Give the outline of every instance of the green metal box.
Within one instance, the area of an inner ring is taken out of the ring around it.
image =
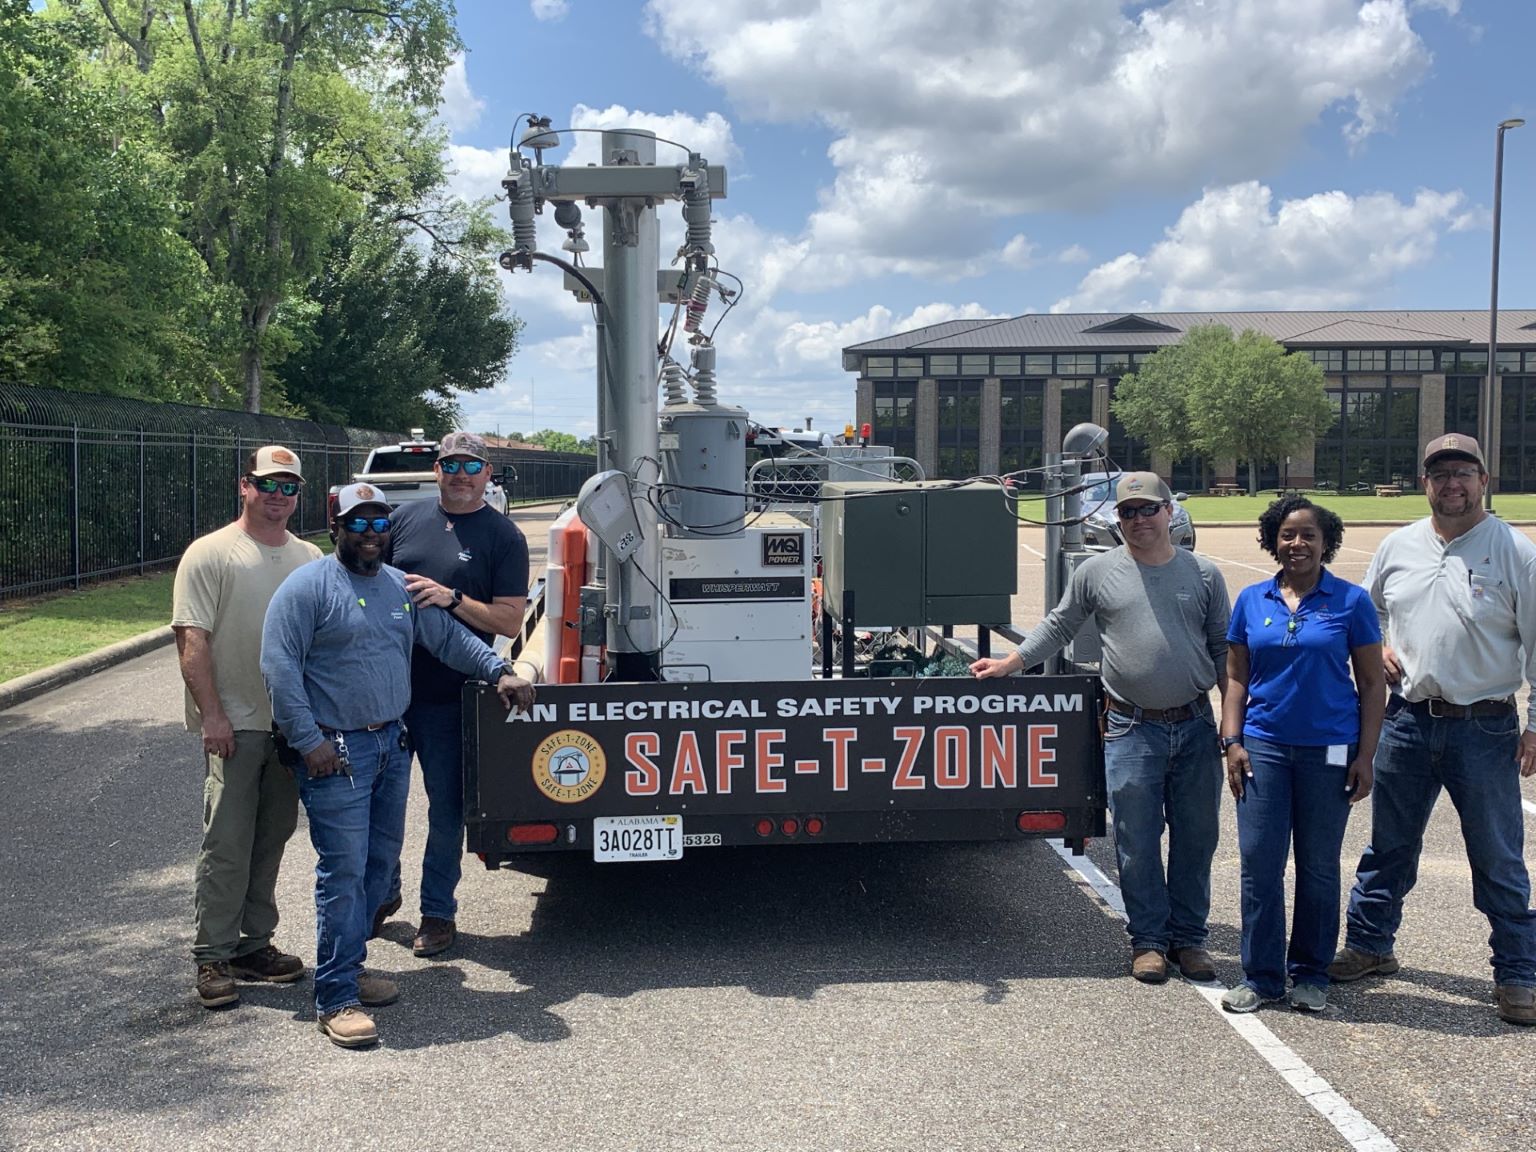
[[[1005,624],[1011,620],[1010,599],[1017,587],[1017,521],[998,486],[982,483],[959,485],[933,481],[917,484],[866,482],[825,484],[822,488],[821,539],[826,605],[833,615],[841,617],[845,590],[854,591],[853,624],[872,627],[956,624]]]

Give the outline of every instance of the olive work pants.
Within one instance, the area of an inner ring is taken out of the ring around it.
[[[194,895],[195,936],[192,955],[197,964],[226,961],[249,955],[270,944],[279,919],[275,896],[276,883],[285,847],[297,825],[298,789],[293,772],[279,763],[271,732],[236,731],[234,755],[228,759],[207,755],[204,788],[203,837],[196,864]]]

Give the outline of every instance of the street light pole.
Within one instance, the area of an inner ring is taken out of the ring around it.
[[[1479,438],[1486,460],[1492,455],[1494,471],[1499,468],[1494,443],[1495,417],[1494,413],[1497,345],[1498,297],[1502,171],[1505,131],[1525,125],[1525,119],[1512,118],[1501,122],[1497,127],[1492,227],[1492,243],[1489,336],[1487,355],[1487,375],[1482,399]],[[1493,508],[1493,493],[1491,484],[1485,488],[1484,505],[1490,513]]]

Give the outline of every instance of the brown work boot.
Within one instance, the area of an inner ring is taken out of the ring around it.
[[[1131,973],[1136,980],[1151,984],[1159,984],[1168,980],[1168,968],[1164,954],[1154,949],[1136,949],[1133,953]]]
[[[381,935],[386,921],[402,907],[402,897],[398,894],[377,909],[373,922],[369,938],[375,938]]]
[[[1215,980],[1214,964],[1208,951],[1204,947],[1188,946],[1169,950],[1166,959],[1180,971],[1184,978],[1193,982],[1207,983]]]
[[[239,980],[279,983],[289,983],[299,980],[304,974],[304,964],[299,957],[284,953],[269,944],[261,949],[230,961],[228,967],[230,975]]]
[[[1497,985],[1494,991],[1498,1017],[1505,1022],[1522,1025],[1536,1025],[1536,990],[1529,986],[1511,985]]]
[[[1393,953],[1378,954],[1358,950],[1347,946],[1340,949],[1326,971],[1331,981],[1338,983],[1352,982],[1371,974],[1390,975],[1399,971],[1400,963]]]
[[[230,972],[228,962],[221,962],[198,964],[195,985],[196,995],[203,1006],[209,1008],[221,1007],[236,1003],[240,999],[238,990]]]
[[[381,976],[364,971],[359,977],[358,982],[359,1001],[367,1007],[381,1007],[394,1003],[399,997],[398,985],[393,981]]]
[[[452,946],[456,938],[456,927],[454,921],[437,917],[423,916],[419,931],[413,942],[413,953],[419,957],[429,957],[443,952]]]
[[[317,1022],[322,1033],[333,1043],[344,1048],[360,1048],[370,1046],[378,1042],[378,1031],[372,1019],[358,1007],[348,1006],[335,1012],[319,1016]]]

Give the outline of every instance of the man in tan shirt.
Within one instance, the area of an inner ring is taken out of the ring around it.
[[[201,733],[206,765],[202,841],[196,867],[194,892],[196,993],[202,1005],[213,1009],[239,1001],[236,979],[283,983],[299,980],[305,969],[300,958],[280,952],[271,942],[278,920],[274,891],[283,852],[297,822],[298,787],[292,772],[277,761],[269,699],[259,666],[263,620],[273,593],[292,571],[321,556],[319,549],[287,531],[303,482],[299,458],[285,447],[265,446],[251,453],[239,483],[243,504],[237,520],[192,542],[176,571],[172,620],[186,692],[187,730]]]

